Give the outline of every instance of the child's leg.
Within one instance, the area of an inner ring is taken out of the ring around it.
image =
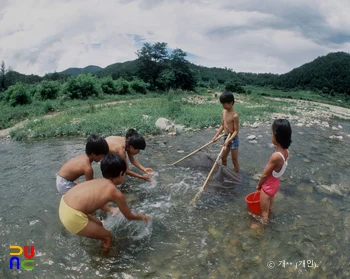
[[[272,197],[269,209],[269,214],[271,214],[273,210],[274,198],[275,197]]]
[[[261,214],[263,219],[263,223],[266,224],[268,222],[269,210],[272,198],[268,195],[262,190],[260,192],[260,202]]]
[[[223,151],[221,158],[222,156],[222,163],[225,167],[227,164],[227,158],[230,151],[230,148],[228,147],[226,147]]]
[[[101,226],[103,226],[102,222],[100,221],[102,220],[100,220],[91,214],[86,215],[88,216],[88,219],[96,223]]]
[[[76,234],[83,236],[90,238],[102,240],[102,248],[107,249],[111,246],[112,238],[112,236],[110,232],[105,229],[100,225],[93,221],[89,220],[89,221],[86,227]]]
[[[231,150],[232,162],[234,166],[234,171],[238,173],[240,169],[240,167],[238,161],[238,148]]]

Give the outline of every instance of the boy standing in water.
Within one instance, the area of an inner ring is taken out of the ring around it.
[[[125,161],[119,156],[113,153],[109,153],[103,157],[101,164],[101,170],[104,178],[96,179],[84,182],[79,184],[62,196],[59,208],[59,218],[66,229],[71,233],[90,238],[102,240],[102,249],[107,249],[111,246],[112,238],[112,234],[104,228],[102,222],[93,216],[91,214],[102,207],[110,201],[115,202],[124,216],[129,220],[140,220],[149,221],[150,217],[143,214],[135,214],[131,212],[126,202],[125,197],[115,185],[120,184],[124,181],[125,177],[126,165]]]
[[[150,168],[146,168],[141,165],[134,157],[136,155],[142,150],[146,149],[146,143],[143,137],[134,130],[130,129],[127,133],[127,137],[113,136],[107,137],[106,140],[109,147],[110,152],[114,152],[114,153],[119,155],[122,159],[126,161],[126,155],[128,155],[130,162],[146,174],[150,174],[154,171]],[[146,175],[140,175],[130,170],[127,163],[126,174],[132,176],[142,179],[146,181],[151,182],[151,178]]]
[[[238,135],[239,129],[239,119],[238,114],[233,107],[234,103],[234,96],[232,92],[225,91],[227,92],[222,93],[220,97],[220,101],[223,107],[222,116],[222,122],[220,127],[214,137],[212,141],[216,141],[217,137],[222,133],[223,129],[226,135],[224,138],[224,144],[225,148],[222,154],[222,164],[226,166],[227,164],[227,158],[231,150],[232,162],[234,166],[234,171],[238,173],[240,168],[238,161],[238,157],[239,139]],[[229,134],[231,134],[229,139],[226,143],[226,140]]]
[[[80,176],[85,175],[86,181],[93,179],[93,170],[91,166],[92,161],[99,162],[109,151],[108,145],[105,139],[99,136],[93,135],[88,137],[85,150],[85,154],[80,155],[70,160],[63,165],[57,175],[56,180],[56,185],[59,192],[62,195],[72,188],[78,183],[74,181],[80,177]]]

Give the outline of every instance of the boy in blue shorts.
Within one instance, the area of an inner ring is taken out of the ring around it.
[[[238,135],[239,129],[239,119],[238,114],[233,107],[234,103],[234,96],[232,92],[225,91],[220,97],[220,101],[223,107],[222,116],[222,122],[220,127],[214,137],[212,141],[216,141],[217,137],[222,133],[223,129],[226,135],[224,138],[224,144],[225,148],[222,154],[222,164],[226,166],[227,164],[227,158],[231,150],[232,162],[234,166],[234,171],[238,173],[240,169],[238,158],[239,139]],[[227,137],[230,133],[231,135],[228,141],[226,142]]]

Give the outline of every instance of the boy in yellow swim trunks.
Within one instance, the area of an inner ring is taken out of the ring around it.
[[[104,178],[96,179],[80,183],[74,187],[62,196],[59,208],[59,217],[63,225],[70,232],[79,235],[91,238],[102,240],[102,248],[107,249],[111,246],[112,237],[111,233],[104,228],[102,222],[91,214],[102,207],[110,201],[116,202],[122,214],[129,220],[143,220],[148,222],[150,217],[143,214],[136,214],[131,212],[126,202],[125,197],[114,185],[121,184],[125,180],[126,165],[125,161],[119,156],[113,153],[108,153],[101,161],[101,170]]]

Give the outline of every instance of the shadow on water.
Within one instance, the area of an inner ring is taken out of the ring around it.
[[[241,167],[240,178],[232,173],[233,167],[231,161],[226,168],[219,166],[194,206],[188,205],[202,186],[220,149],[220,144],[214,144],[175,167],[170,164],[212,139],[215,131],[207,130],[175,137],[160,136],[148,138],[146,152],[138,155],[138,160],[145,166],[154,168],[155,172],[152,184],[128,177],[120,188],[126,194],[128,203],[133,211],[146,213],[153,217],[150,223],[127,221],[122,215],[112,216],[98,213],[102,218],[105,227],[113,233],[113,247],[108,255],[102,256],[98,241],[72,235],[65,230],[59,221],[57,210],[60,197],[55,188],[55,174],[63,163],[72,157],[84,152],[84,138],[27,142],[0,141],[2,164],[0,193],[2,197],[0,220],[0,238],[3,252],[0,258],[4,264],[1,268],[1,278],[350,278],[349,264],[350,254],[348,247],[350,239],[350,200],[349,172],[350,158],[344,154],[350,148],[350,123],[342,123],[344,137],[342,141],[330,139],[335,131],[320,127],[293,127],[293,141],[290,151],[289,166],[281,181],[280,190],[275,197],[274,214],[269,225],[263,229],[251,230],[250,225],[256,221],[247,211],[244,196],[254,191],[257,183],[256,175],[260,174],[272,152],[270,127],[262,126],[256,129],[242,128],[240,132],[241,143],[239,157]],[[8,269],[9,245],[35,245],[35,267],[33,271]],[[252,143],[245,139],[252,134],[257,136],[257,143]],[[98,163],[94,165],[95,177],[101,177]],[[317,268],[311,267],[311,262],[318,264]]]

